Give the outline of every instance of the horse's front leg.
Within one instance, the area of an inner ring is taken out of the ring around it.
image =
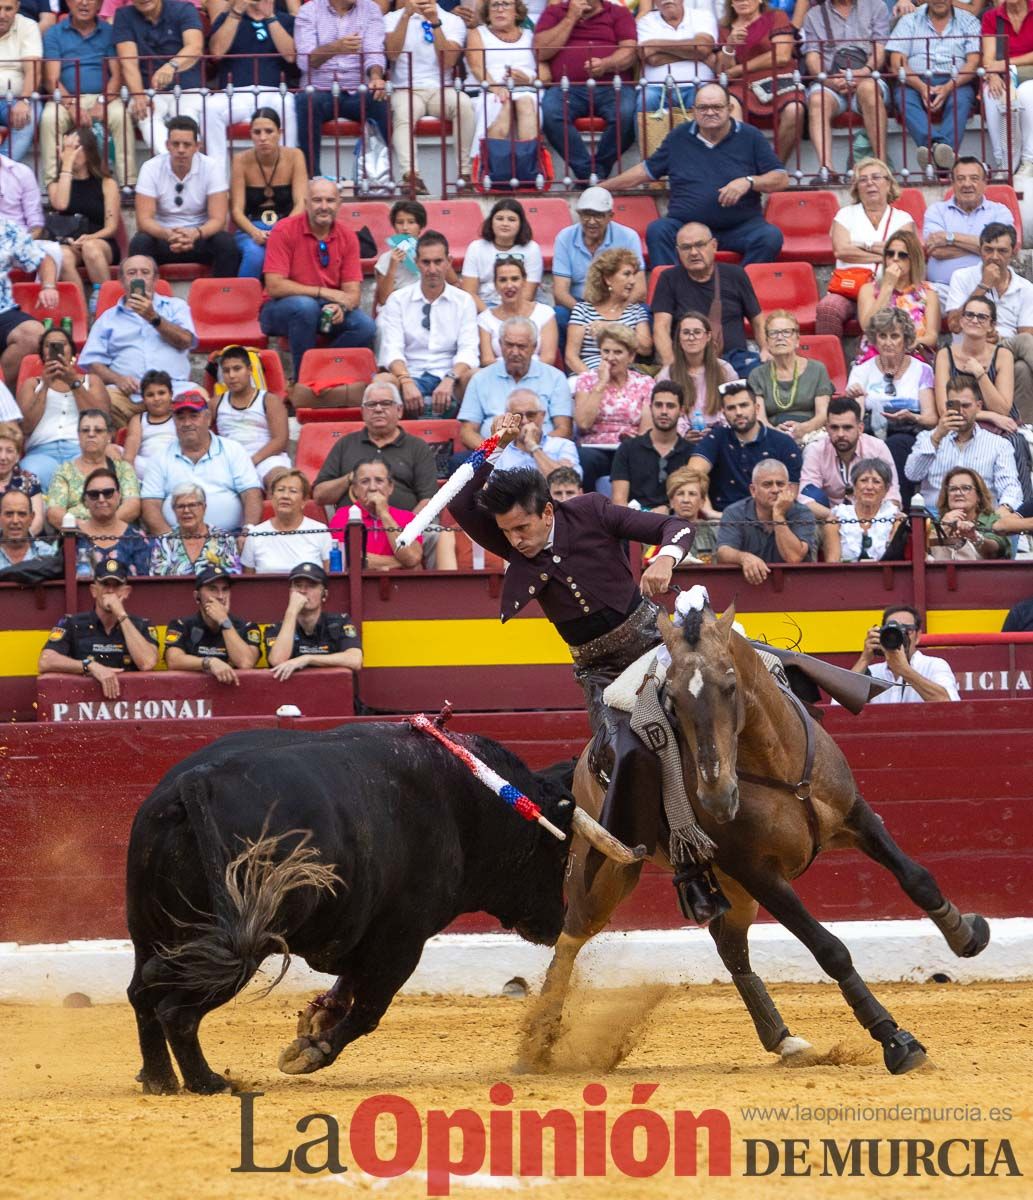
[[[854,968],[850,954],[845,944],[822,926],[805,908],[790,884],[782,876],[751,874],[738,876],[749,891],[775,918],[807,947],[823,970],[836,980],[856,1019],[882,1047],[885,1065],[891,1073],[902,1074],[919,1066],[926,1061],[925,1048],[908,1032],[900,1028],[891,1015],[874,996]]]

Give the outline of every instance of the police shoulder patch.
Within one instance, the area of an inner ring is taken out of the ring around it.
[[[345,624],[343,627],[343,633],[345,636],[353,638],[357,636],[357,630],[355,626],[351,624]]]
[[[51,642],[61,641],[65,636],[66,630],[60,626],[56,626],[51,630],[47,640]]]
[[[259,645],[261,642],[261,632],[256,626],[247,630],[246,637],[247,642],[254,645]]]
[[[182,639],[182,634],[180,630],[178,630],[170,627],[167,629],[165,641],[167,646],[176,644]]]

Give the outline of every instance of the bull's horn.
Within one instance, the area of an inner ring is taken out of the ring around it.
[[[627,865],[636,863],[647,857],[647,848],[643,845],[639,845],[632,849],[626,846],[606,830],[581,808],[575,808],[572,824],[573,831],[586,839],[593,847],[612,860]]]

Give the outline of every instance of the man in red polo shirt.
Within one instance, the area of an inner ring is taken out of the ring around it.
[[[296,379],[304,352],[314,347],[323,322],[331,323],[325,337],[332,347],[372,347],[376,331],[374,320],[359,309],[362,270],[357,236],[336,218],[341,204],[336,184],[324,179],[311,180],[305,212],[277,221],[267,243],[264,270],[267,297],[260,313],[260,324],[264,334],[288,337]]]
[[[566,158],[571,173],[578,181],[588,181],[593,172],[600,180],[609,175],[618,157],[618,131],[621,154],[629,149],[635,140],[636,95],[631,68],[637,59],[637,29],[635,19],[625,6],[602,0],[570,0],[566,3],[548,5],[537,22],[533,45],[541,61],[550,63],[553,85],[546,88],[542,106],[542,123],[551,147]],[[605,118],[606,128],[596,140],[594,162],[584,141],[574,127],[573,120],[590,115]],[[572,85],[567,92],[558,85],[565,75]],[[585,84],[590,77],[598,84],[590,90]],[[624,83],[618,90],[614,85],[616,78]]]

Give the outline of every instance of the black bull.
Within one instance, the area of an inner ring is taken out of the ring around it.
[[[303,1015],[298,1038],[281,1056],[281,1068],[292,1074],[326,1067],[353,1040],[374,1030],[396,993],[418,965],[425,942],[463,913],[484,910],[532,942],[555,944],[564,921],[563,881],[569,845],[506,808],[458,759],[427,736],[404,725],[370,724],[324,732],[278,730],[228,735],[169,770],[136,815],[130,839],[127,870],[127,914],[136,965],[128,993],[136,1014],[143,1064],[139,1078],[148,1092],[172,1092],[178,1087],[169,1052],[170,1046],[188,1089],[199,1093],[223,1090],[229,1085],[207,1065],[197,1034],[202,1017],[240,992],[268,954],[299,955],[315,970],[339,976],[331,992]],[[554,776],[536,775],[511,753],[488,739],[466,737],[470,749],[539,804],[545,816],[566,833],[587,831],[568,791]]]

